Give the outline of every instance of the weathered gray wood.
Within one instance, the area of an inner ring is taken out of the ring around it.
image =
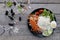
[[[6,33],[4,35],[0,36],[0,40],[60,40],[60,8],[60,4],[31,4],[30,6],[34,9],[28,9],[28,10],[24,15],[20,14],[21,18],[22,16],[22,20],[23,21],[19,22],[19,24],[14,25],[20,29],[20,30],[18,34],[14,34],[11,36],[10,37],[7,30]],[[35,9],[39,8],[43,8],[41,7],[49,9],[55,14],[57,21],[58,25],[56,26],[59,27],[59,29],[57,28],[54,33],[54,34],[49,37],[41,38],[37,37],[33,35],[32,36],[32,32],[31,34],[29,30],[26,22],[27,22],[27,18],[30,13]],[[4,13],[6,9],[4,8],[3,7],[1,3],[0,6],[0,25],[6,26],[6,29],[11,26],[8,26],[8,23],[11,22],[8,17],[5,16]],[[17,13],[16,17],[20,16],[18,15]]]
[[[49,0],[48,3],[50,2],[51,3],[60,3],[60,0]]]
[[[31,0],[31,2],[42,3],[60,3],[60,0]]]
[[[37,9],[37,8],[46,8],[52,11],[53,13],[55,13],[55,14],[60,14],[60,4],[31,4],[30,6],[32,7],[33,9],[28,9],[28,12],[26,14],[28,14],[31,13],[34,9]],[[4,4],[0,4],[1,7],[0,8],[2,8],[2,9],[0,9],[0,12],[2,12],[6,10],[6,8],[3,8]],[[1,15],[2,13],[0,13]],[[2,11],[2,10],[4,10]],[[30,12],[28,13],[28,12]]]
[[[60,0],[31,0],[31,2],[42,3],[60,3]],[[17,2],[27,2],[27,0],[17,0]],[[0,2],[4,2],[6,0],[0,0]],[[15,0],[11,0],[13,1]]]

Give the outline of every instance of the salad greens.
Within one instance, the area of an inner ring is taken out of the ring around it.
[[[53,31],[51,30],[46,30],[48,31],[44,31],[42,35],[46,36],[50,36],[51,35]]]
[[[18,6],[18,9],[21,13],[22,11],[22,7],[20,6]]]
[[[50,36],[53,32],[53,28],[52,30],[50,27],[41,34],[45,36]]]
[[[54,18],[54,14],[52,12],[51,14],[49,10],[48,12],[45,8],[43,12],[41,15],[46,17],[49,16],[50,16],[51,21],[52,21],[56,20]]]
[[[13,3],[9,1],[5,4],[9,7],[11,7]]]

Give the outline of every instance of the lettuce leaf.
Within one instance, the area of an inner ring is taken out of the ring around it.
[[[44,17],[50,16],[51,21],[52,21],[56,20],[54,18],[54,14],[52,12],[51,14],[49,10],[48,12],[45,8],[43,12],[41,15],[42,16],[46,16]]]

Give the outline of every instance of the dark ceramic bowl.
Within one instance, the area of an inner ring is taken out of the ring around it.
[[[45,37],[47,36],[43,36],[42,33],[37,33],[30,30],[32,29],[31,26],[29,24],[29,19],[27,19],[27,24],[30,31],[33,35],[37,36],[43,38],[41,37]],[[54,13],[48,9],[44,8],[37,8],[39,9],[35,9],[32,13],[31,11],[31,14],[37,12],[38,10],[42,10],[46,9],[46,10],[51,12],[49,13]],[[56,22],[56,18],[54,14],[54,18]],[[53,32],[54,32],[55,29],[53,29]],[[53,34],[53,33],[52,33],[52,34]]]

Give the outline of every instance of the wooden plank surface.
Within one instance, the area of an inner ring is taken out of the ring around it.
[[[60,0],[31,0],[31,2],[40,3],[60,3]],[[18,2],[27,2],[27,0],[16,0]],[[0,0],[0,2],[4,2],[6,0]],[[13,1],[15,0],[13,0],[11,0]],[[7,1],[8,1],[9,0],[7,0]]]
[[[56,29],[53,35],[49,36],[50,37],[40,38],[35,36],[31,33],[30,32],[29,30],[26,22],[27,22],[27,18],[30,13],[35,9],[40,8],[45,8],[49,9],[55,14],[57,21],[58,24],[57,27],[60,27],[60,4],[31,4],[30,6],[34,9],[28,9],[28,10],[24,15],[24,16],[20,14],[21,18],[22,16],[22,21],[18,23],[20,24],[14,25],[19,28],[20,28],[20,30],[18,34],[14,34],[11,36],[10,37],[7,30],[6,33],[4,35],[0,36],[0,40],[60,40],[60,29]],[[6,9],[2,7],[4,6],[1,4],[0,5],[0,25],[3,25],[7,27],[5,28],[11,27],[9,26],[8,25],[8,24],[10,20],[9,21],[8,17],[4,16],[4,13]],[[18,16],[19,15],[15,16],[18,17]]]

